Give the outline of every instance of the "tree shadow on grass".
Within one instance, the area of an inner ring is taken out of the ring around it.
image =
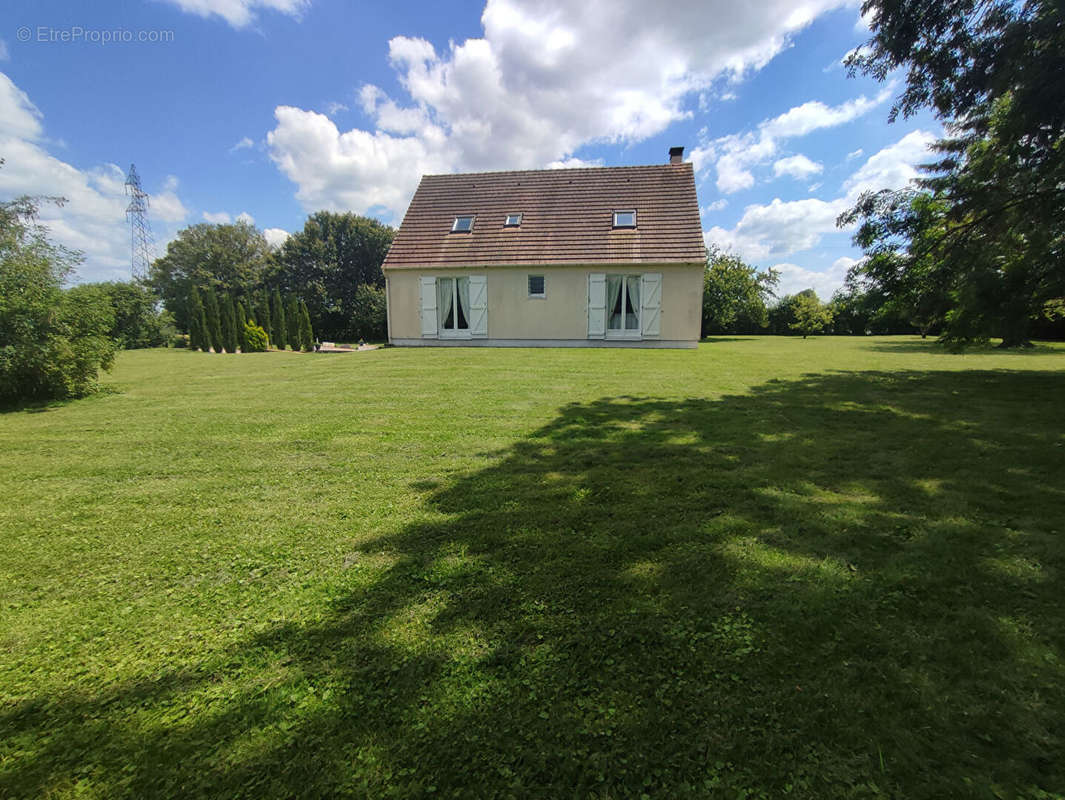
[[[282,624],[243,642],[196,674],[163,674],[97,694],[37,698],[0,716],[4,744],[0,795],[37,795],[84,788],[103,796],[626,797],[1049,797],[1065,788],[1065,612],[1062,602],[1065,442],[1059,416],[1065,373],[912,372],[823,375],[766,384],[745,396],[677,402],[624,396],[571,406],[488,468],[443,485],[430,496],[431,519],[365,544],[348,555],[350,585],[306,624]]]
[[[935,355],[984,354],[1024,356],[1065,355],[1065,348],[1053,346],[1050,342],[1034,342],[1032,347],[1016,348],[1002,348],[992,344],[968,346],[962,349],[952,349],[935,338],[923,339],[904,337],[897,341],[876,341],[870,344],[868,349],[878,352],[905,354],[915,353]]]

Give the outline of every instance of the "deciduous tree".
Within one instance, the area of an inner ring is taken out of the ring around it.
[[[355,338],[351,323],[356,315],[359,288],[363,286],[384,287],[384,280],[381,265],[392,241],[394,229],[373,219],[352,214],[321,211],[309,216],[302,231],[295,232],[285,241],[277,254],[277,282],[285,293],[296,294],[306,302],[312,322],[319,334],[331,339],[348,340]]]

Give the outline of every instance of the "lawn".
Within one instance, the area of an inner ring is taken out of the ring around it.
[[[1061,798],[1065,787],[1065,346],[951,356],[925,340],[898,338],[736,338],[705,343],[696,351],[390,349],[354,354],[207,355],[177,350],[123,353],[102,394],[67,404],[0,415],[0,797],[162,797]]]

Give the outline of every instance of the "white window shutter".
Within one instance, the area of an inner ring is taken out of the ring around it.
[[[588,338],[605,338],[606,328],[606,275],[601,273],[590,273],[588,279]]]
[[[437,300],[436,279],[432,277],[420,277],[420,287],[421,331],[423,337],[436,337],[438,333]]]
[[[642,335],[646,337],[656,337],[660,335],[661,311],[661,289],[662,275],[658,273],[644,273],[641,279],[641,307]]]
[[[470,275],[469,280],[470,314],[469,327],[471,337],[487,337],[488,333],[487,320],[487,297],[486,276]]]

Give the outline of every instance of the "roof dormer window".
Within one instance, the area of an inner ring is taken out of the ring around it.
[[[474,215],[461,215],[455,217],[451,231],[454,233],[467,233],[472,231],[475,217]]]
[[[615,210],[613,214],[613,228],[636,228],[636,211],[633,209],[626,210]]]
[[[504,227],[520,227],[522,220],[522,213],[515,213],[506,215],[504,225]]]

